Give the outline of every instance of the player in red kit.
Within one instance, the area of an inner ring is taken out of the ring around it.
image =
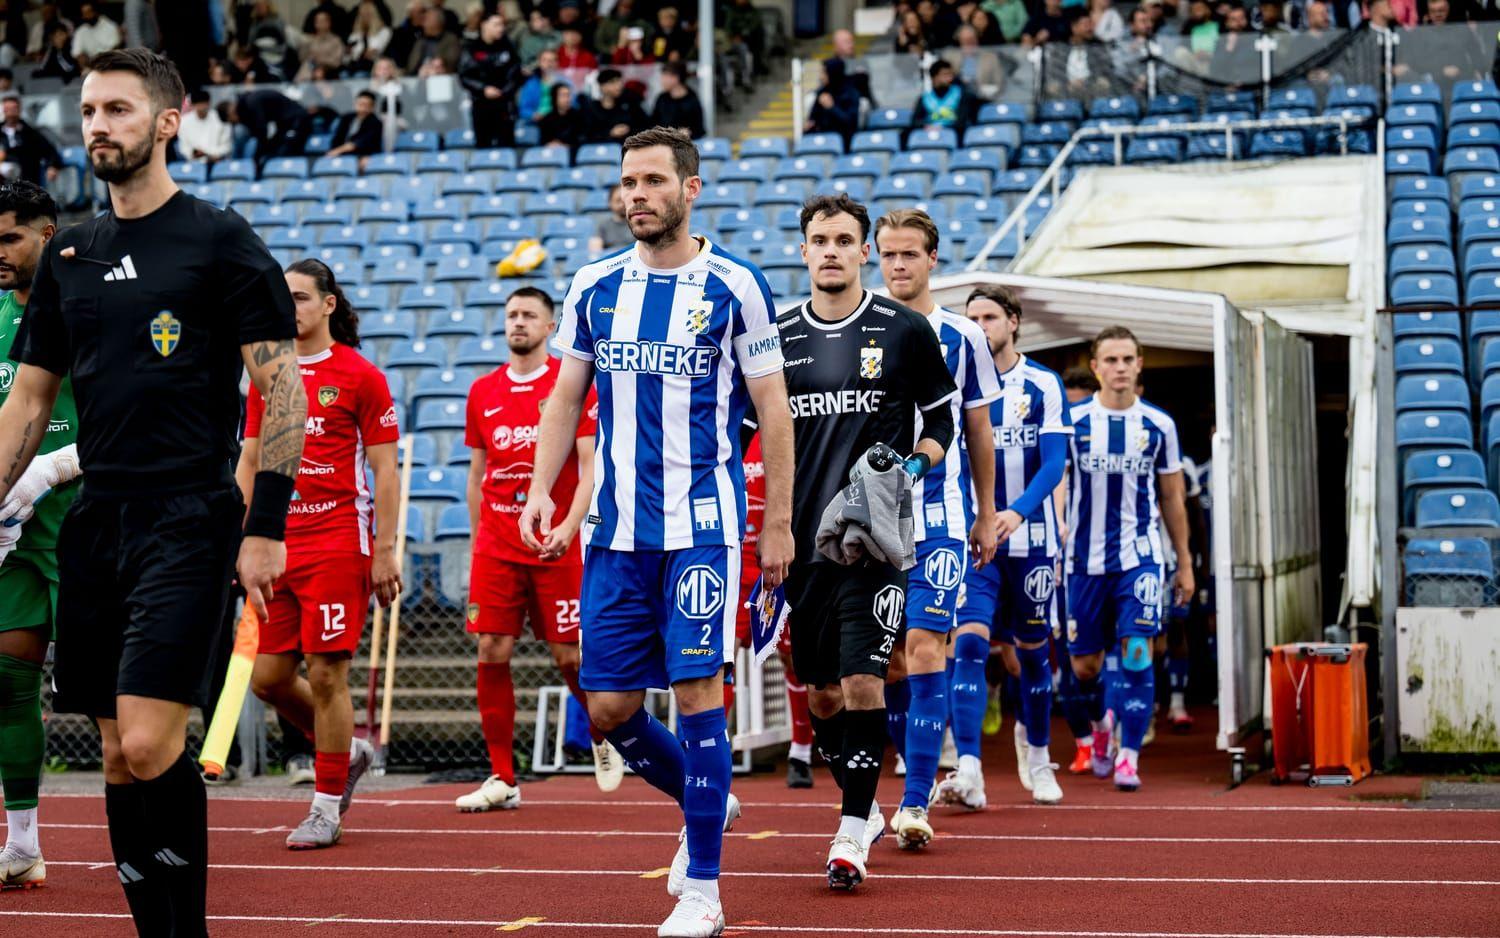
[[[348,809],[356,783],[369,766],[374,752],[367,741],[353,738],[353,711],[348,685],[349,666],[363,630],[372,590],[382,605],[389,605],[401,592],[400,562],[395,553],[398,495],[396,414],[385,376],[358,353],[358,319],[326,264],[309,258],[287,268],[286,279],[296,307],[298,360],[308,402],[305,445],[286,525],[287,570],[274,584],[252,676],[253,691],[311,739],[315,748],[315,793],[310,814],[285,841],[291,850],[333,846],[341,835],[341,816]],[[260,460],[260,429],[266,403],[253,387],[248,402],[244,443],[236,475],[247,502]],[[366,476],[367,467],[374,472],[373,498]],[[299,662],[306,659],[307,677],[299,676]]]
[[[579,605],[582,574],[581,551],[575,539],[586,514],[592,490],[594,436],[597,424],[597,402],[591,389],[578,427],[575,453],[570,456],[551,492],[557,513],[540,553],[523,545],[518,523],[532,479],[538,422],[559,374],[559,362],[549,355],[547,344],[554,327],[554,304],[549,296],[536,288],[522,287],[507,299],[505,329],[512,360],[474,382],[467,401],[466,442],[471,449],[468,494],[473,542],[467,629],[478,635],[478,704],[492,772],[480,788],[455,800],[460,812],[518,808],[521,800],[513,769],[515,702],[510,662],[516,640],[528,620],[537,638],[547,641],[556,663],[573,695],[587,704],[577,682],[580,662]],[[603,791],[613,791],[623,778],[623,761],[591,726],[597,783]]]

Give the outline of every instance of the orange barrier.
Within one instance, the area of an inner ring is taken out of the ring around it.
[[[1367,700],[1364,663],[1367,644],[1299,643],[1272,647],[1268,652],[1271,688],[1273,771],[1275,781],[1287,781],[1296,773],[1308,772],[1309,786],[1350,785],[1370,774]]]

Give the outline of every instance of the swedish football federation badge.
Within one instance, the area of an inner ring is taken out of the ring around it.
[[[339,388],[332,386],[323,386],[318,389],[317,398],[320,405],[325,408],[333,404],[337,399],[339,395]]]
[[[860,348],[860,360],[859,373],[861,378],[870,379],[877,379],[881,377],[883,370],[883,349],[879,347]]]
[[[170,356],[178,345],[181,334],[181,322],[168,311],[162,311],[151,321],[149,330],[153,348],[163,357]]]

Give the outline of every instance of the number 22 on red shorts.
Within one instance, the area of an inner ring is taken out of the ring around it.
[[[467,628],[469,632],[519,637],[528,618],[537,638],[554,643],[575,643],[579,641],[579,602],[582,574],[582,564],[520,564],[476,554],[471,568]]]

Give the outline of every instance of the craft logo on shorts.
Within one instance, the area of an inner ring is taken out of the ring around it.
[[[162,311],[151,321],[149,329],[152,345],[159,355],[166,357],[170,356],[179,344],[181,333],[181,322],[174,317],[170,311]]]
[[[320,405],[325,408],[333,404],[337,399],[339,395],[339,388],[332,386],[323,386],[318,389],[317,395],[317,399]]]
[[[883,349],[879,347],[860,348],[860,354],[859,377],[866,379],[877,379],[881,377],[883,370]]]
[[[467,605],[466,613],[467,621],[471,624],[477,623],[480,615],[480,605],[476,603],[471,603]]]
[[[872,610],[873,615],[879,625],[887,632],[895,632],[899,629],[904,608],[904,591],[897,585],[887,585],[875,594]]]
[[[701,619],[713,616],[723,608],[726,598],[725,581],[711,566],[699,564],[688,567],[679,577],[675,591],[676,608],[687,618]]]
[[[1133,587],[1135,598],[1145,607],[1154,609],[1160,605],[1161,597],[1161,585],[1158,576],[1154,573],[1145,573],[1136,580]]]
[[[1031,602],[1040,604],[1048,601],[1053,594],[1055,581],[1053,569],[1049,566],[1038,566],[1030,571],[1026,576],[1023,582],[1023,587],[1026,595]]]
[[[962,570],[962,564],[956,552],[948,548],[942,548],[933,552],[927,559],[924,566],[924,574],[929,584],[937,590],[953,590],[960,585]]]
[[[12,387],[16,371],[15,365],[9,361],[0,361],[0,392],[8,392]]]

